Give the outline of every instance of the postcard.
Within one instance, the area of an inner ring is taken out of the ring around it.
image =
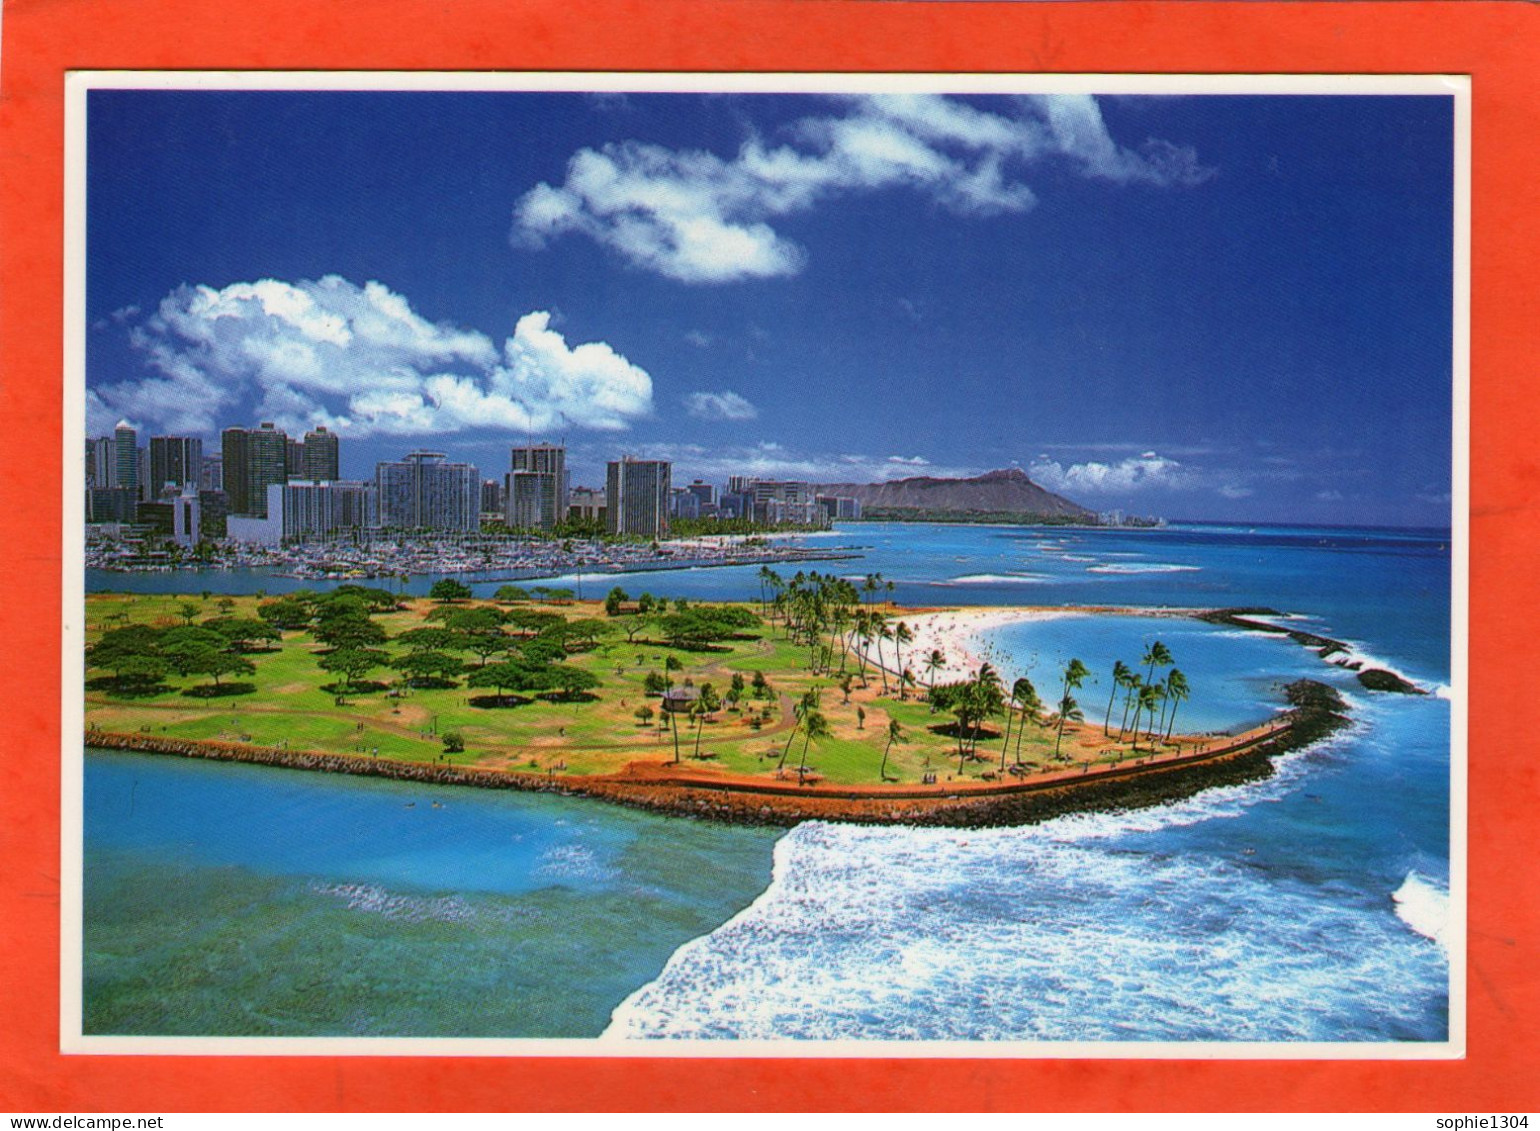
[[[736,1054],[930,1054],[963,1041],[1014,1055],[1459,1055],[1463,735],[1458,720],[1465,453],[1452,447],[1467,385],[1456,350],[1466,82],[1447,78],[1315,80],[644,75],[332,77],[73,75],[83,205],[84,717],[80,978],[78,1050],[285,1049],[393,1053],[441,1038],[514,1053],[590,1040],[596,1053],[728,1047]]]
[[[974,1061],[1043,1075],[1062,1060],[1122,1080],[1119,1105],[1157,1102],[1156,1069],[1195,1082],[1204,1063],[1287,1092],[1286,1064],[1345,1081],[1355,1060],[1392,1079],[1421,1070],[1424,1106],[1506,1070],[1471,1055],[1502,996],[1483,972],[1489,923],[1468,879],[1497,832],[1472,813],[1482,772],[1473,714],[1472,449],[1472,136],[1481,87],[1457,66],[1308,75],[910,66],[866,72],[792,68],[75,69],[62,78],[59,531],[57,1012],[40,1097],[78,1096],[73,1079],[192,1056],[232,1082],[266,1059],[336,1065],[356,1089],[405,1064],[393,1104],[492,1064],[468,1105],[536,1072],[576,1106],[580,1079],[749,1081],[827,1061],[822,1104],[861,1107],[856,1081],[901,1061],[956,1079]]]

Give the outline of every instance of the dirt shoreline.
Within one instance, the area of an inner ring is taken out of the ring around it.
[[[790,826],[809,819],[872,824],[983,826],[1026,824],[1067,813],[1136,808],[1168,802],[1219,785],[1235,784],[1270,776],[1272,759],[1321,739],[1348,723],[1338,698],[1322,685],[1304,679],[1290,686],[1292,709],[1270,725],[1190,752],[1153,754],[1095,765],[1078,764],[1006,782],[944,782],[928,786],[858,786],[807,784],[723,774],[687,766],[637,762],[617,774],[561,776],[465,766],[448,766],[208,740],[175,739],[148,734],[85,730],[87,747],[271,766],[304,771],[351,774],[433,785],[452,785],[584,796],[653,811],[744,824]]]

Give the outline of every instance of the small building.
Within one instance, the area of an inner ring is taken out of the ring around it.
[[[699,697],[699,691],[696,687],[688,685],[667,688],[662,697],[662,707],[665,712],[672,713],[688,712]]]

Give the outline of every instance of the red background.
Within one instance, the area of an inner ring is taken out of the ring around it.
[[[332,0],[21,0],[5,3],[0,78],[0,324],[0,535],[14,595],[0,606],[6,739],[0,746],[0,912],[0,1111],[807,1109],[1532,1111],[1540,1108],[1535,1025],[1540,899],[1534,896],[1537,762],[1519,724],[1535,664],[1534,506],[1540,463],[1532,449],[1536,381],[1537,203],[1540,180],[1540,6],[1515,3],[918,3],[851,0]],[[60,464],[62,340],[63,76],[70,68],[468,70],[632,70],[1463,73],[1473,75],[1472,532],[1468,1058],[1449,1062],[830,1060],[604,1059],[62,1056],[58,1053]]]

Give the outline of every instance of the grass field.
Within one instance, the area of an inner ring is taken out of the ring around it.
[[[784,640],[780,626],[768,622],[708,652],[675,648],[648,638],[644,628],[631,643],[597,602],[551,606],[570,620],[593,619],[602,629],[598,645],[565,661],[596,675],[601,686],[577,701],[561,701],[525,693],[511,706],[484,707],[489,692],[469,689],[463,676],[449,688],[413,688],[387,667],[369,674],[372,690],[351,692],[339,703],[331,675],[317,665],[326,650],[306,631],[286,631],[271,650],[247,653],[256,674],[232,678],[250,690],[205,699],[196,693],[209,679],[170,677],[153,693],[128,697],[102,685],[102,671],[87,671],[98,686],[86,692],[86,722],[102,730],[254,743],[328,752],[375,753],[382,758],[583,774],[616,772],[635,760],[662,764],[675,758],[675,730],[660,725],[661,701],[643,689],[648,672],[664,673],[669,656],[681,665],[671,678],[725,693],[735,672],[750,682],[757,671],[769,682],[772,696],[715,712],[698,730],[683,714],[677,718],[678,756],[691,766],[772,777],[789,741],[788,769],[798,766],[805,742],[791,709],[807,689],[818,687],[831,734],[807,746],[807,765],[830,783],[877,783],[891,718],[900,721],[906,741],[891,746],[886,776],[911,784],[930,772],[945,780],[959,775],[956,738],[945,733],[953,719],[931,711],[921,688],[900,702],[871,671],[865,688],[857,678],[848,701],[839,686],[839,672],[813,677],[807,667],[807,649]],[[86,597],[87,644],[105,630],[133,623],[166,627],[223,616],[254,617],[261,598],[101,593]],[[1099,725],[1067,730],[1063,752],[1075,762],[1119,757],[1103,740]],[[986,723],[978,745],[980,760],[967,762],[960,775],[971,778],[999,769],[1004,717]],[[435,602],[408,598],[401,609],[373,617],[391,636],[424,624]],[[1020,748],[1023,762],[1035,768],[1053,762],[1053,732],[1030,724]],[[464,751],[446,754],[442,735],[461,735]],[[655,713],[645,726],[633,714],[644,703]],[[465,653],[469,671],[478,658]]]

